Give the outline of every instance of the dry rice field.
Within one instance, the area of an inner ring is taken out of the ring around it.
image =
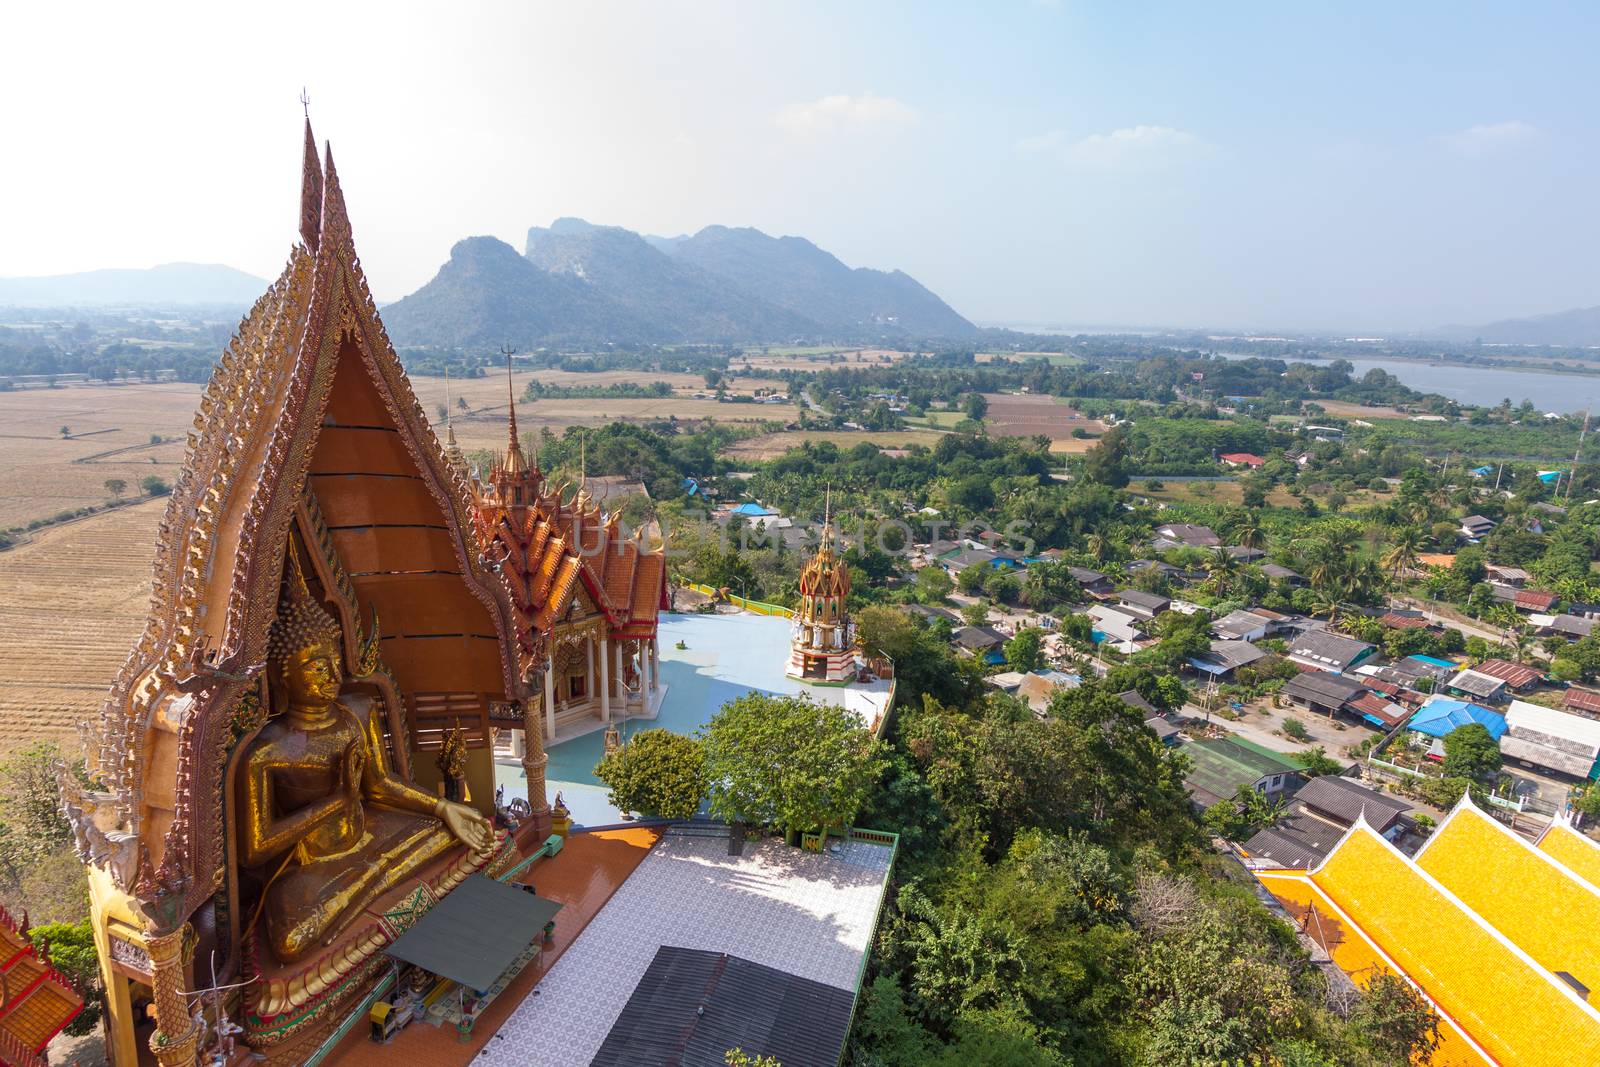
[[[776,458],[806,442],[829,441],[846,450],[862,443],[870,443],[886,449],[921,445],[931,448],[945,435],[937,431],[924,430],[876,431],[865,432],[818,430],[780,432],[738,441],[727,452],[728,457],[749,460],[763,460]]]
[[[184,442],[203,387],[185,383],[81,385],[0,392],[0,530],[108,500],[107,479],[121,479],[126,485],[125,495],[139,495],[138,481],[153,474],[172,484],[184,459]],[[706,388],[700,375],[622,371],[593,373],[540,370],[515,374],[520,429],[527,431],[547,427],[558,433],[570,426],[593,426],[615,421],[652,422],[671,418],[754,426],[795,421],[799,413],[794,404],[735,404],[693,399],[692,394]],[[450,381],[450,405],[458,441],[466,450],[503,446],[507,409],[507,386],[503,375]],[[676,391],[666,398],[519,399],[534,373],[546,384],[602,386],[627,381],[667,381]],[[430,419],[436,419],[447,395],[443,378],[414,376],[411,384]],[[749,396],[758,388],[782,389],[780,379],[730,375],[729,391]],[[455,403],[458,398],[468,401],[465,412]]]
[[[989,406],[984,420],[991,433],[1000,436],[1025,436],[1044,435],[1052,439],[1052,451],[1083,451],[1094,444],[1072,436],[1074,430],[1081,430],[1092,436],[1103,434],[1108,427],[1100,420],[1088,418],[1072,408],[1049,396],[1024,394],[984,394]],[[1064,443],[1083,444],[1082,448],[1056,448],[1055,444]]]
[[[199,399],[201,386],[181,383],[144,383],[0,391],[0,529],[80,507],[100,503],[111,497],[103,482],[117,478],[127,483],[127,494],[138,495],[138,480],[154,474],[171,484],[182,464],[185,436]],[[152,434],[168,439],[164,444],[151,444]],[[63,425],[71,431],[70,439],[61,435]]]
[[[29,543],[0,554],[0,741],[0,754],[37,740],[58,740],[70,749],[76,742],[76,723],[95,714],[111,681],[138,637],[147,613],[156,529],[167,502],[164,497],[38,532]]]

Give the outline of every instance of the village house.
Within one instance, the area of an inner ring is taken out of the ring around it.
[[[1289,641],[1288,656],[1292,661],[1332,673],[1343,673],[1360,664],[1376,651],[1376,645],[1324,630],[1308,630]]]
[[[1203,525],[1183,523],[1169,523],[1157,527],[1150,545],[1159,550],[1186,547],[1212,548],[1221,546],[1221,540],[1210,528]]]
[[[1117,592],[1116,596],[1119,604],[1127,613],[1142,619],[1148,620],[1170,609],[1172,604],[1170,598],[1163,596],[1134,589],[1125,589]]]
[[[1239,452],[1235,453],[1224,453],[1218,456],[1219,461],[1228,467],[1235,468],[1243,467],[1253,469],[1262,467],[1266,461],[1262,457],[1251,453]]]
[[[1472,669],[1464,669],[1444,683],[1444,688],[1451,693],[1484,703],[1496,703],[1505,698],[1506,684],[1504,679]]]
[[[1509,691],[1526,692],[1535,688],[1543,676],[1539,670],[1521,663],[1516,663],[1502,659],[1488,659],[1473,668],[1478,673],[1498,678],[1504,682]]]
[[[1506,733],[1499,739],[1503,756],[1525,766],[1538,767],[1586,782],[1600,777],[1600,721],[1520,700],[1513,700],[1505,713]]]
[[[993,627],[986,625],[962,627],[953,633],[952,640],[958,649],[978,657],[988,663],[1002,663],[1005,659],[1002,648],[1007,638]]]
[[[1186,662],[1194,669],[1214,678],[1223,678],[1231,675],[1239,668],[1255,662],[1265,657],[1267,653],[1247,641],[1239,640],[1211,640],[1208,652],[1202,656],[1189,658]]]
[[[1194,803],[1202,809],[1233,798],[1240,787],[1249,788],[1269,798],[1276,797],[1301,780],[1301,766],[1289,757],[1240,738],[1204,739],[1187,741],[1180,749],[1190,760],[1190,770],[1184,779]]]
[[[1600,692],[1574,687],[1570,687],[1563,694],[1563,706],[1591,717],[1600,715]]]
[[[1561,636],[1576,640],[1589,636],[1593,629],[1595,620],[1568,614],[1551,615],[1535,613],[1529,616],[1529,623],[1539,636]]]
[[[1212,622],[1211,631],[1223,640],[1252,642],[1265,637],[1273,628],[1272,622],[1267,618],[1251,611],[1240,609]]]
[[[1111,648],[1124,653],[1131,653],[1138,650],[1145,637],[1141,629],[1141,619],[1114,606],[1097,604],[1089,607],[1084,613],[1091,618],[1097,642],[1108,642]]]
[[[1068,566],[1068,572],[1086,595],[1097,598],[1111,596],[1115,592],[1113,584],[1105,574],[1084,567]]]
[[[1460,727],[1473,723],[1482,724],[1497,741],[1507,732],[1506,716],[1492,709],[1462,700],[1437,695],[1429,698],[1410,720],[1410,729],[1416,732],[1440,741]],[[1442,745],[1435,745],[1429,754],[1442,759],[1443,753]]]
[[[1293,587],[1303,587],[1306,583],[1306,579],[1296,571],[1276,563],[1267,563],[1262,565],[1262,573],[1271,580],[1277,582],[1283,582]]]
[[[1297,676],[1288,680],[1280,691],[1281,696],[1293,705],[1331,717],[1343,709],[1347,703],[1366,690],[1358,679],[1324,671],[1312,671]]]
[[[1476,544],[1491,533],[1497,525],[1494,521],[1480,515],[1469,515],[1460,520],[1459,527],[1459,533],[1462,538],[1470,543]]]
[[[1387,840],[1397,839],[1406,829],[1404,817],[1413,810],[1409,804],[1340,775],[1326,775],[1313,778],[1297,791],[1285,814],[1276,823],[1260,831],[1241,846],[1254,867],[1309,868],[1318,865],[1352,826],[1360,819]]]

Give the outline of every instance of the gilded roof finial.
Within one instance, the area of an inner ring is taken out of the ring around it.
[[[509,409],[508,430],[509,438],[507,451],[503,468],[506,474],[519,475],[527,472],[528,465],[519,443],[515,411],[515,399],[513,375],[513,356],[516,350],[507,344],[501,348],[506,359]]]
[[[305,140],[300,217],[300,234],[308,250],[315,252],[318,247],[322,223],[323,173],[309,119],[309,97],[303,88],[300,97],[305,115]]]

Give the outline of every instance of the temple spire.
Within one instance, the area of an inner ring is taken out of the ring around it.
[[[519,442],[515,410],[515,394],[512,367],[512,360],[515,350],[508,345],[503,347],[502,351],[506,358],[509,408],[508,430],[509,440],[503,468],[506,474],[519,475],[527,473],[528,465]]]
[[[315,141],[309,121],[309,98],[303,89],[300,99],[305,111],[305,137],[300,214],[300,235],[308,250],[314,253],[318,249],[322,219],[323,176]]]

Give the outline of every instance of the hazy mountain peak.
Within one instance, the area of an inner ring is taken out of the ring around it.
[[[976,328],[903,272],[850,268],[803,237],[775,238],[751,227],[707,226],[691,236],[659,237],[564,216],[545,227],[530,227],[523,256],[496,238],[470,238],[457,243],[435,280],[384,312],[397,341],[414,344],[472,344],[493,338],[526,345],[564,338],[623,341],[694,342],[771,342],[803,337],[866,341],[888,337],[956,337],[974,333]]]
[[[0,278],[0,304],[27,306],[96,306],[251,305],[270,284],[265,280],[225,265],[178,262],[140,269],[106,269],[38,277]]]

